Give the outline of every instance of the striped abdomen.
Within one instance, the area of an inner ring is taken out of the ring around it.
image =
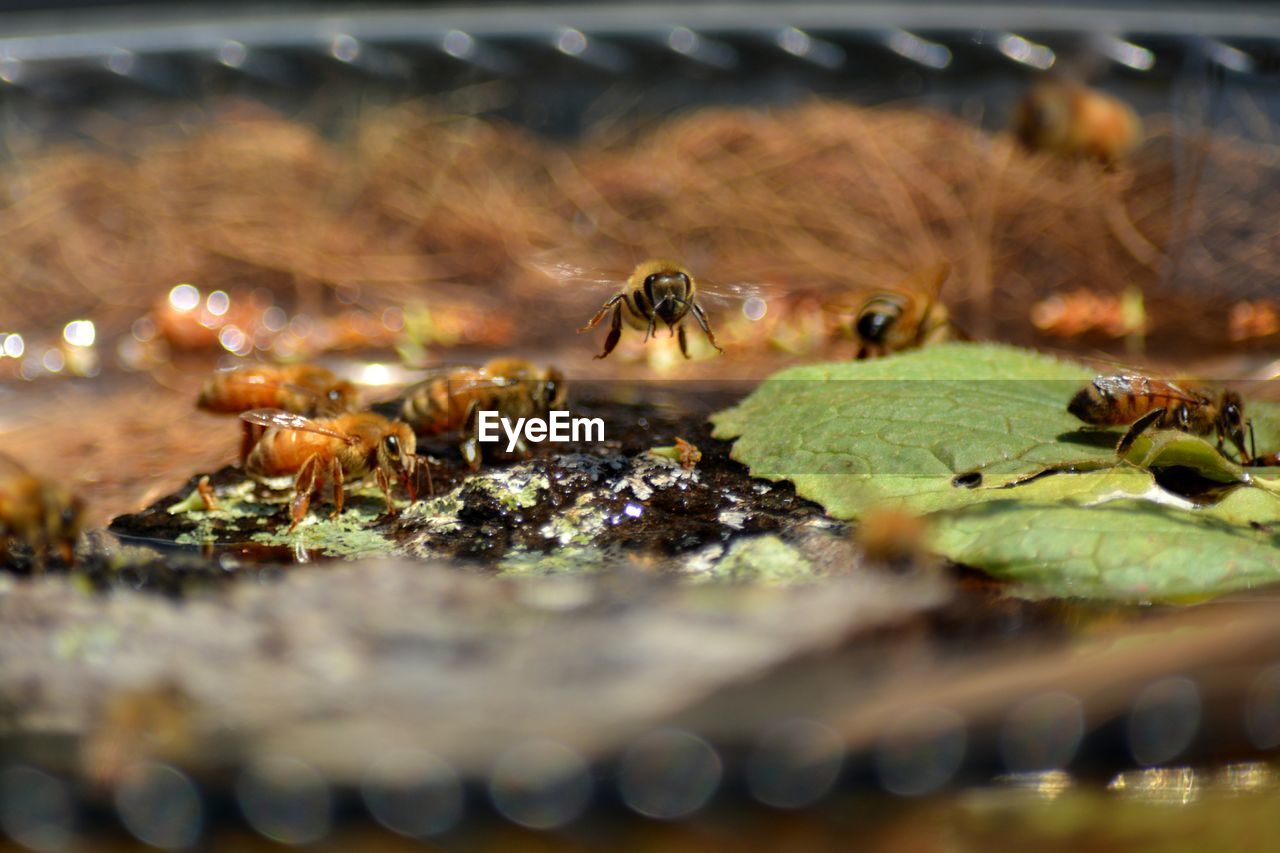
[[[1156,425],[1160,427],[1198,427],[1194,413],[1210,402],[1208,398],[1195,392],[1188,391],[1173,383],[1135,375],[1099,376],[1074,395],[1068,406],[1068,412],[1087,423],[1102,426],[1125,425],[1158,408],[1166,409]]]
[[[403,404],[401,417],[418,432],[425,435],[434,435],[456,431],[464,427],[473,403],[477,402],[483,406],[494,390],[487,384],[492,381],[482,373],[474,369],[464,368],[442,377],[423,382],[410,391]]]

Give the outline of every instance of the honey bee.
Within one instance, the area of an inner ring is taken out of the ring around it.
[[[1142,141],[1143,131],[1142,122],[1132,108],[1122,101],[1106,93],[1077,84],[1060,82],[1046,82],[1035,86],[1023,97],[1014,114],[1014,131],[1019,141],[1030,150],[1047,152],[1069,159],[1091,159],[1107,165],[1115,164],[1133,152]]]
[[[1209,392],[1198,389],[1185,389],[1171,382],[1135,375],[1098,376],[1075,394],[1068,405],[1068,412],[1086,423],[1099,426],[1131,425],[1117,446],[1117,453],[1124,455],[1138,436],[1151,427],[1170,428],[1196,435],[1216,434],[1219,451],[1228,439],[1237,449],[1243,464],[1250,464],[1253,454],[1245,445],[1245,431],[1253,432],[1244,417],[1242,397],[1234,391],[1223,391],[1216,398]]]
[[[493,359],[481,367],[456,367],[416,385],[406,392],[400,416],[418,432],[428,435],[459,431],[463,434],[461,453],[472,470],[479,469],[481,459],[475,421],[477,412],[484,410],[498,411],[501,416],[510,419],[545,416],[550,410],[561,408],[567,391],[563,376],[555,367],[539,368],[526,360],[511,358]]]
[[[928,566],[931,561],[928,545],[930,526],[926,519],[897,509],[883,508],[866,513],[859,521],[853,533],[853,540],[866,558],[872,562],[900,571],[913,567]]]
[[[416,500],[416,436],[406,423],[391,420],[372,412],[355,412],[314,419],[277,409],[259,409],[241,413],[240,417],[248,423],[266,428],[266,432],[254,446],[245,463],[245,470],[256,478],[295,475],[294,492],[290,508],[292,531],[306,515],[313,494],[320,494],[327,480],[332,488],[335,518],[343,510],[345,480],[373,474],[386,500],[388,512],[395,514],[390,485],[394,477],[404,484],[411,500]]]
[[[595,357],[602,360],[611,353],[619,341],[624,320],[632,328],[645,331],[645,342],[653,335],[658,321],[664,323],[672,334],[677,334],[682,355],[689,358],[684,321],[691,314],[717,352],[724,353],[716,341],[703,309],[696,299],[697,280],[687,268],[676,262],[663,259],[652,259],[638,264],[627,278],[620,291],[606,301],[595,315],[579,332],[585,332],[595,328],[609,311],[613,311],[609,333],[606,337],[603,351]]]
[[[197,400],[197,408],[216,414],[238,414],[255,409],[279,409],[295,414],[311,416],[336,414],[353,407],[356,397],[355,385],[337,378],[330,370],[307,364],[284,365],[252,364],[216,372],[204,383]],[[240,463],[244,464],[262,430],[245,421],[240,458]]]
[[[941,262],[905,279],[893,290],[873,294],[862,303],[851,326],[858,345],[857,360],[876,357],[945,340],[951,332],[948,309],[939,300],[940,290],[952,272],[950,263]]]
[[[31,549],[37,570],[43,569],[51,552],[55,552],[69,566],[73,560],[73,548],[82,526],[83,502],[63,486],[36,477],[10,457],[0,453],[0,565],[9,563],[13,546],[24,546]]]

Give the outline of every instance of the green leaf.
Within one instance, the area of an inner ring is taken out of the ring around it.
[[[959,563],[978,566],[998,578],[1019,582],[1022,595],[1171,601],[1192,599],[1275,582],[1279,569],[1277,557],[1280,535],[1275,528],[1240,526],[1212,516],[1143,500],[1121,499],[1092,506],[1013,500],[993,502],[937,515],[932,544],[939,553]]]
[[[1082,431],[1083,424],[1065,410],[1071,394],[1096,374],[1088,368],[1010,347],[996,345],[948,344],[880,360],[814,365],[787,370],[767,380],[746,401],[713,417],[715,438],[736,438],[732,458],[748,465],[753,475],[772,480],[791,479],[800,495],[817,501],[836,517],[851,518],[870,506],[895,505],[920,513],[988,499],[982,491],[952,485],[957,475],[980,474],[983,480],[1025,476],[1069,462],[1091,465],[1114,462],[1117,434]]]
[[[1114,450],[1124,428],[1088,428],[1065,410],[1068,400],[1096,371],[1008,346],[961,343],[939,346],[876,361],[813,365],[785,371],[766,381],[742,403],[713,417],[716,438],[736,439],[731,455],[759,478],[792,480],[799,495],[819,502],[835,517],[856,518],[868,509],[889,506],[931,516],[937,524],[933,544],[941,555],[1021,584],[1021,593],[1166,600],[1208,595],[1279,580],[1280,481],[1274,469],[1244,468],[1219,452],[1215,441],[1171,430],[1150,431],[1138,438],[1122,461]],[[1280,405],[1249,404],[1261,452],[1280,449]],[[1175,493],[1161,486],[1189,473],[1196,488]]]
[[[1219,483],[1245,483],[1248,479],[1243,468],[1238,464],[1225,456],[1216,446],[1203,438],[1174,430],[1163,430],[1139,437],[1124,458],[1143,468],[1184,468],[1192,470],[1205,479]]]

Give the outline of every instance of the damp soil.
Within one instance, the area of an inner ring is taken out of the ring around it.
[[[752,480],[745,467],[729,459],[730,444],[710,438],[709,414],[738,400],[740,388],[637,385],[584,386],[572,400],[573,416],[603,420],[606,440],[543,444],[526,457],[490,453],[479,473],[468,470],[452,436],[423,437],[419,451],[430,456],[433,495],[410,505],[397,489],[399,511],[392,516],[374,489],[353,490],[340,522],[355,529],[337,544],[317,535],[332,507],[313,501],[310,518],[289,534],[288,483],[255,483],[232,464],[207,474],[224,512],[205,513],[194,493],[205,472],[194,472],[184,485],[139,512],[115,517],[108,530],[123,544],[163,552],[163,556],[129,561],[126,570],[134,585],[170,589],[175,583],[209,581],[326,557],[362,557],[377,553],[451,559],[478,571],[510,568],[513,561],[536,570],[542,558],[555,558],[560,568],[573,569],[573,553],[587,560],[618,557],[635,562],[662,564],[746,538],[772,534],[790,542],[817,528],[842,537],[844,525],[826,519],[818,505],[797,497],[791,484]],[[691,469],[649,451],[674,444],[677,437],[697,446],[701,460]],[[90,553],[86,561],[89,576],[99,581],[121,572],[120,560]]]

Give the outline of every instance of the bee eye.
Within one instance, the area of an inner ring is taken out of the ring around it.
[[[544,397],[545,401],[548,405],[555,401],[557,394],[557,383],[554,381],[549,381],[544,384]]]
[[[896,319],[896,315],[891,314],[878,310],[869,310],[862,313],[857,319],[856,330],[858,334],[862,339],[872,343],[881,343],[884,337]]]
[[[400,451],[400,443],[398,437],[394,435],[385,437],[384,444],[389,453],[395,455],[399,455]]]
[[[60,515],[61,520],[64,526],[71,526],[75,521],[77,514],[76,509],[70,505],[62,509]]]
[[[655,273],[646,277],[644,281],[644,286],[647,288],[652,288],[657,281],[659,277],[659,273]]]

